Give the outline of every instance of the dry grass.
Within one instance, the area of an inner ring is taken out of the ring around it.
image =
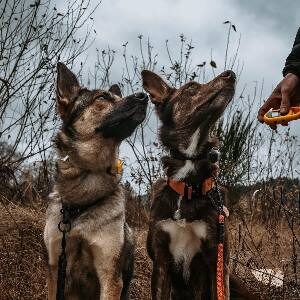
[[[249,219],[244,220],[244,222],[237,218],[233,218],[229,225],[230,231],[231,253],[231,270],[241,278],[252,291],[258,293],[262,299],[282,300],[283,299],[293,300],[300,299],[300,286],[298,280],[300,273],[299,260],[294,254],[292,233],[282,218],[278,223],[274,221],[273,226],[256,222],[251,224]],[[273,279],[281,281],[277,276],[273,277],[266,276],[269,284],[262,284],[255,279],[252,272],[256,270],[269,270],[280,271],[284,277],[283,285],[278,287],[270,284]],[[299,225],[295,231],[298,237],[300,235]]]
[[[43,231],[45,215],[43,207],[36,208],[21,206],[15,204],[4,200],[0,206],[0,236],[1,240],[0,249],[0,280],[1,300],[7,300],[11,299],[18,300],[30,300],[46,299],[46,266],[45,262],[46,256],[46,252],[43,240]],[[132,282],[131,291],[131,295],[132,299],[150,299],[150,287],[151,263],[146,253],[145,245],[146,233],[146,229],[135,229],[135,235],[136,239],[135,274]]]
[[[241,213],[231,215],[229,224],[231,245],[232,269],[252,290],[260,294],[262,299],[271,300],[283,299],[292,300],[300,299],[300,288],[296,280],[299,275],[299,262],[294,252],[292,235],[283,216],[277,220],[270,221],[265,224],[256,218]],[[31,206],[20,206],[3,199],[0,204],[0,233],[1,243],[0,266],[1,274],[0,281],[1,299],[33,299],[46,299],[45,270],[45,251],[42,236],[44,221],[44,207],[40,205],[35,208]],[[143,216],[138,216],[138,223],[144,226],[135,227],[136,244],[135,273],[131,288],[132,299],[141,299],[146,300],[150,299],[150,288],[151,262],[146,253],[146,219],[143,211]],[[284,272],[285,276],[284,286],[279,288],[269,285],[260,284],[251,273],[251,269],[261,269],[264,268],[278,269]],[[298,238],[300,232],[298,224],[294,224],[294,229]]]
[[[37,299],[46,299],[45,272],[45,250],[43,240],[44,213],[42,208],[38,209],[27,207],[22,207],[11,203],[0,203],[0,237],[1,241],[0,246],[0,281],[1,299],[5,300],[12,299],[16,300]]]
[[[144,229],[140,230],[136,229],[135,232],[136,239],[135,262],[135,273],[134,278],[132,282],[131,289],[131,299],[137,300],[140,299],[146,300],[150,300],[150,282],[151,278],[152,264],[150,259],[146,253],[146,241],[147,231]]]

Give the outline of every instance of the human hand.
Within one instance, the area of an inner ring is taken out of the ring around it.
[[[286,115],[289,111],[291,106],[296,106],[300,105],[300,79],[298,76],[291,73],[288,73],[281,81],[274,90],[270,96],[262,106],[259,110],[257,118],[262,123],[264,122],[263,117],[271,108],[276,109],[280,109],[280,115]],[[276,129],[276,125],[270,125],[271,129]]]

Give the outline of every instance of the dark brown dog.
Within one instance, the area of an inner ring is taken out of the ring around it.
[[[152,299],[179,299],[183,300],[198,299],[205,299],[216,300],[216,281],[217,229],[217,219],[218,213],[212,199],[202,192],[202,188],[205,181],[218,171],[217,159],[207,159],[211,155],[215,155],[214,151],[218,144],[218,139],[211,137],[211,130],[233,97],[235,88],[235,74],[231,71],[227,71],[218,76],[207,84],[200,84],[196,82],[190,82],[178,89],[169,87],[158,75],[149,71],[142,71],[143,87],[150,95],[162,124],[160,130],[160,140],[171,154],[163,158],[163,164],[169,181],[161,179],[156,182],[153,187],[151,214],[147,245],[149,255],[153,261],[153,269],[151,286],[152,294]],[[224,252],[224,267],[225,299],[230,300],[228,261],[229,257],[227,233],[225,229]],[[191,199],[186,195],[180,201],[180,195],[170,186],[170,181],[184,182],[185,186],[192,186],[193,193]],[[225,191],[221,190],[222,199],[226,202]],[[248,299],[246,293],[241,299]],[[176,215],[180,211],[180,216]]]
[[[125,222],[125,199],[116,167],[118,148],[122,140],[131,135],[134,130],[145,119],[148,95],[141,93],[122,98],[119,87],[114,85],[108,91],[100,90],[89,90],[80,86],[76,77],[64,64],[58,63],[57,90],[57,108],[62,121],[62,126],[56,137],[56,145],[58,150],[57,179],[50,197],[50,202],[47,210],[44,237],[49,259],[48,290],[48,299],[52,300],[56,299],[58,263],[58,258],[60,254],[62,233],[58,229],[58,225],[62,218],[61,209],[63,204],[70,206],[71,222],[71,229],[67,236],[67,244],[66,251],[67,259],[65,299],[72,299],[93,300],[97,299],[106,300],[127,299],[129,285],[133,270],[133,240],[131,231]]]

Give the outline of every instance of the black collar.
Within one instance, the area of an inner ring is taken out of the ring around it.
[[[75,219],[87,210],[95,206],[101,201],[103,200],[103,198],[99,198],[92,202],[85,205],[74,204],[62,203],[62,212],[66,220],[73,220]]]

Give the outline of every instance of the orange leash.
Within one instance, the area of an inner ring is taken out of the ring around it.
[[[225,300],[225,296],[224,277],[224,227],[225,217],[223,214],[219,214],[218,217],[218,231],[219,229],[218,235],[217,256],[217,263],[216,280],[217,296],[217,300]]]

